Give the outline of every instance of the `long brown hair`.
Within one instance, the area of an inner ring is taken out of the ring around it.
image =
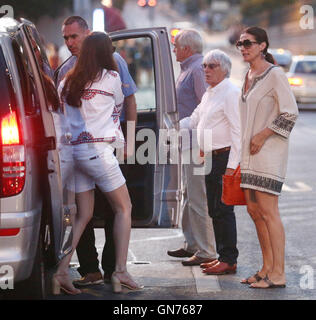
[[[81,107],[81,97],[85,88],[90,86],[95,81],[97,81],[101,78],[103,69],[118,71],[117,65],[113,57],[113,50],[112,41],[106,33],[102,32],[92,32],[83,42],[79,56],[74,68],[67,73],[64,87],[62,91],[62,97],[65,98],[67,103],[72,106],[77,107]]]
[[[266,43],[266,46],[262,53],[263,53],[264,56],[266,61],[267,61],[270,63],[275,64],[275,61],[272,54],[268,53],[268,51],[269,43],[267,34],[265,30],[261,28],[257,27],[248,27],[241,33],[247,33],[253,35],[258,43],[260,44],[264,42]]]

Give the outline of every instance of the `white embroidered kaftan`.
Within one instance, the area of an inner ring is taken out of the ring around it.
[[[285,177],[287,165],[288,155],[289,136],[298,115],[298,108],[293,94],[291,90],[286,76],[280,67],[271,66],[262,74],[255,79],[250,89],[245,93],[245,84],[244,84],[240,101],[241,133],[242,146],[241,163],[241,188],[253,189],[278,195],[280,194]],[[268,127],[276,133],[268,138],[265,142],[260,152],[254,155],[250,155],[250,143],[253,136]]]

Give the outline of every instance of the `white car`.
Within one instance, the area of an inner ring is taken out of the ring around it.
[[[292,55],[290,51],[282,48],[277,48],[279,49],[268,49],[268,52],[272,54],[277,64],[282,67],[284,71],[288,71],[292,61]]]
[[[288,80],[291,86],[293,92],[298,103],[316,103],[316,56],[309,55],[303,56],[294,56],[288,73],[287,74]]]

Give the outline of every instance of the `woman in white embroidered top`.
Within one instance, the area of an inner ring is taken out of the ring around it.
[[[125,142],[120,126],[119,118],[124,98],[121,88],[121,82],[113,55],[113,47],[110,39],[104,32],[94,32],[84,40],[78,60],[74,68],[66,75],[66,79],[60,83],[59,90],[67,115],[72,136],[73,154],[75,165],[75,188],[78,210],[73,226],[72,253],[63,258],[54,277],[54,286],[58,294],[60,289],[70,294],[78,294],[82,291],[75,288],[69,278],[67,270],[73,253],[86,226],[93,214],[94,202],[94,189],[96,184],[101,189],[109,201],[115,214],[113,235],[115,243],[116,261],[115,271],[112,276],[113,291],[119,292],[122,285],[132,290],[140,289],[139,285],[133,280],[126,270],[126,266],[131,225],[131,202],[124,178],[119,167],[117,159],[113,154],[114,150],[113,145],[120,145]]]
[[[244,61],[249,63],[250,67],[246,75],[240,100],[241,132],[242,151],[241,162],[241,187],[244,188],[248,211],[255,224],[263,258],[262,268],[254,275],[240,282],[248,284],[253,288],[268,288],[285,287],[286,280],[284,268],[285,235],[283,225],[279,215],[278,202],[286,171],[288,154],[288,138],[297,118],[298,112],[296,102],[284,73],[280,67],[275,66],[273,56],[267,52],[269,44],[265,30],[257,27],[249,27],[242,33],[236,45],[241,51]]]

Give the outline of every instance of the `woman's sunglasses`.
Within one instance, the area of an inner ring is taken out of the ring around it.
[[[251,41],[247,39],[248,40],[241,41],[237,41],[236,45],[237,49],[241,49],[242,46],[247,49],[248,49],[254,44],[259,42]]]

